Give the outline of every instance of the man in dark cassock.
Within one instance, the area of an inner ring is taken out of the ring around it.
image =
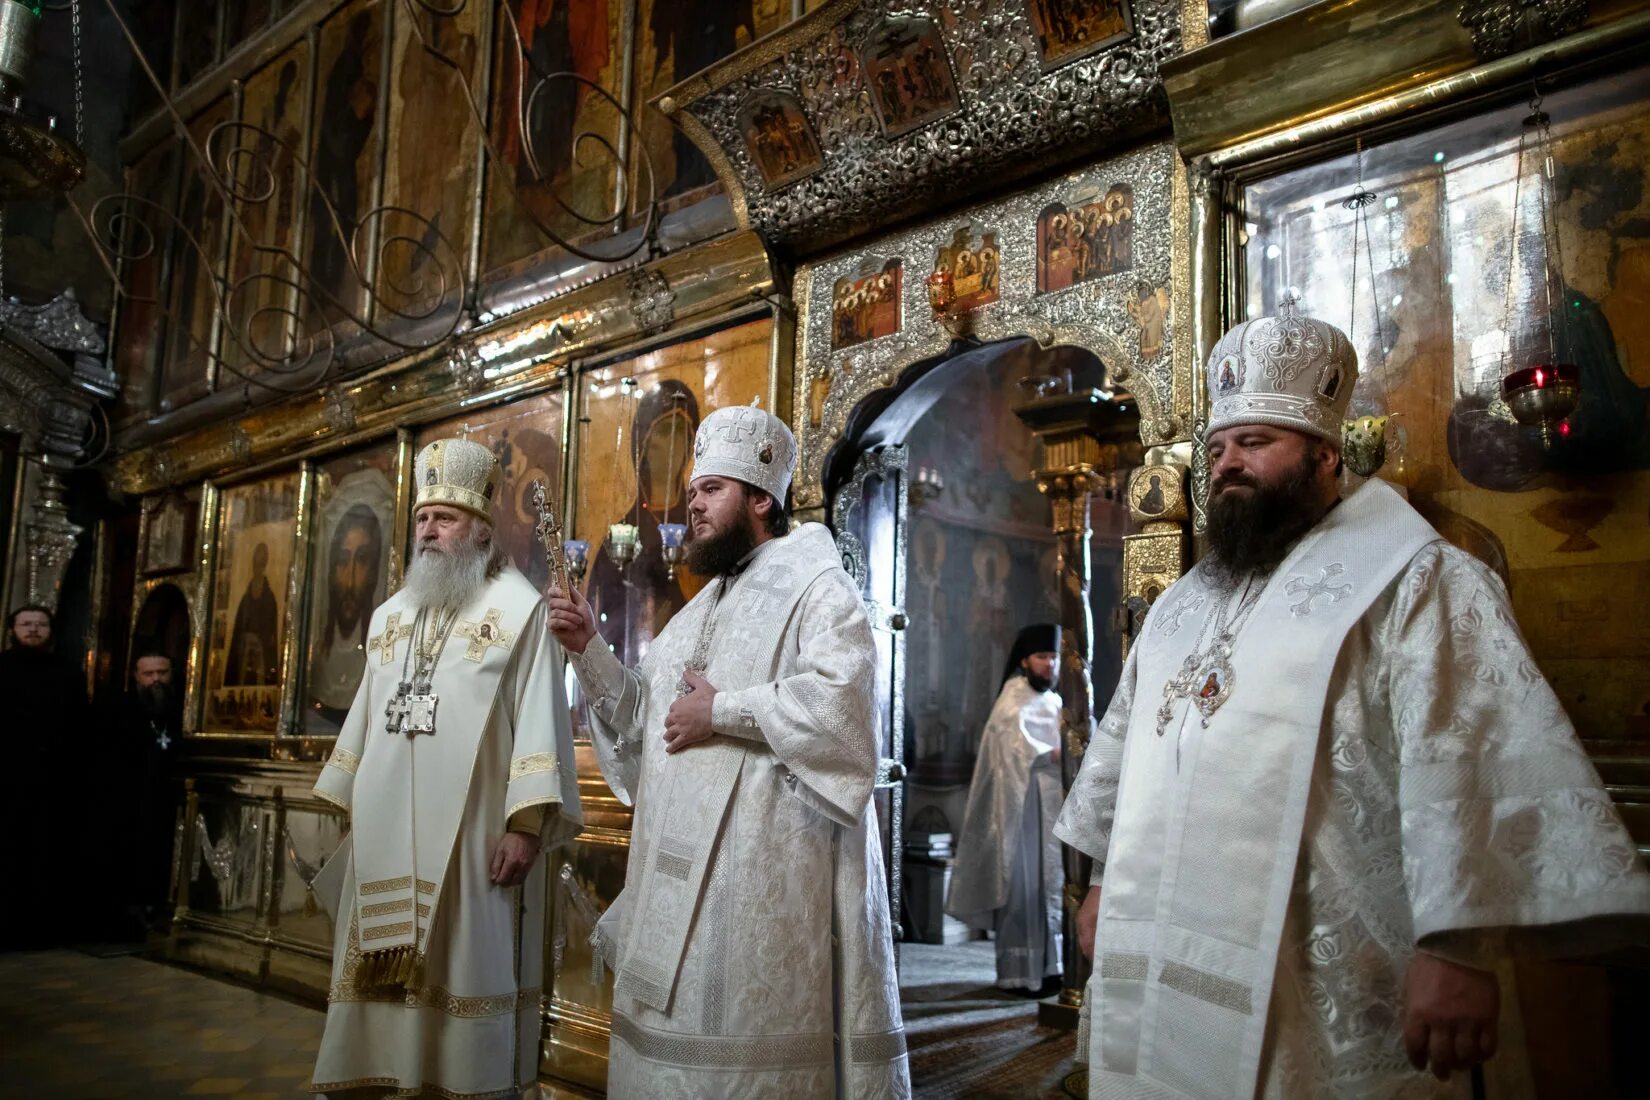
[[[112,853],[117,861],[110,870],[119,887],[124,919],[114,930],[123,935],[139,934],[165,920],[179,792],[176,786],[175,765],[181,753],[181,693],[172,658],[152,643],[139,643],[132,671],[132,686],[101,725],[110,742],[107,757],[113,769],[107,789],[109,805],[117,808],[121,825]]]
[[[3,789],[4,861],[0,866],[6,882],[20,885],[30,897],[67,899],[66,889],[78,889],[72,882],[73,861],[64,858],[58,826],[63,814],[60,799],[47,777],[73,775],[76,759],[84,749],[85,691],[81,669],[52,650],[53,614],[46,607],[33,604],[15,609],[7,619],[6,648],[0,652],[0,697],[7,701],[6,725],[12,733]],[[63,920],[64,905],[29,904],[20,893],[16,903],[0,907],[0,948],[21,949],[44,947],[68,938],[72,922]],[[70,912],[80,913],[80,905],[70,904]]]

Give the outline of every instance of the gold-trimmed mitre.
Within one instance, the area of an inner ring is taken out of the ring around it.
[[[416,486],[415,509],[432,504],[444,504],[464,509],[489,522],[493,520],[493,503],[498,494],[500,470],[496,457],[488,447],[463,439],[433,441],[419,453],[415,468]]]
[[[796,439],[784,421],[753,405],[727,407],[715,410],[701,422],[695,439],[693,479],[708,476],[729,477],[746,483],[770,495],[783,507],[797,459]]]
[[[1204,436],[1237,425],[1262,424],[1296,430],[1341,446],[1343,422],[1357,377],[1357,355],[1343,331],[1323,321],[1300,315],[1294,300],[1286,300],[1275,315],[1240,323],[1223,336],[1212,351],[1206,368],[1211,410]]]

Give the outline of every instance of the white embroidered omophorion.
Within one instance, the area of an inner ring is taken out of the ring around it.
[[[1156,1041],[1122,1044],[1091,1020],[1091,1095],[1153,1096],[1454,1097],[1466,1086],[1460,1078],[1444,1083],[1409,1068],[1401,1041],[1401,993],[1406,968],[1418,946],[1480,966],[1495,964],[1491,943],[1539,953],[1602,948],[1650,911],[1650,880],[1550,687],[1526,649],[1500,581],[1479,561],[1437,539],[1415,553],[1361,615],[1335,654],[1322,712],[1325,727],[1310,762],[1301,837],[1290,875],[1269,997],[1243,1006],[1238,990],[1202,974],[1214,957],[1162,964],[1115,951],[1102,935],[1086,1006],[1151,988],[1156,996]],[[1092,856],[1103,871],[1102,906],[1127,910],[1132,893],[1155,897],[1159,885],[1113,877],[1122,864],[1149,865],[1164,842],[1137,820],[1153,807],[1235,797],[1256,801],[1272,777],[1245,775],[1224,793],[1208,771],[1154,767],[1158,786],[1132,788],[1127,778],[1161,742],[1131,729],[1143,644],[1137,644],[1067,799],[1056,834]],[[1266,1014],[1257,1080],[1246,1088],[1197,1070],[1198,1043],[1178,1049],[1164,1037],[1235,1010]],[[1280,569],[1283,622],[1310,620],[1346,599],[1360,575],[1349,563],[1340,571]],[[1248,857],[1216,833],[1185,849],[1175,891],[1233,897],[1258,887],[1228,880],[1223,855]],[[1503,1051],[1485,1067],[1493,1089],[1520,1076],[1516,994],[1503,989]],[[1195,575],[1172,587],[1148,621],[1146,635],[1169,630]],[[1228,935],[1234,907],[1208,903],[1206,921]],[[1268,647],[1256,617],[1242,643]],[[1259,723],[1240,732],[1253,745],[1269,735]],[[1267,688],[1250,677],[1245,694]]]

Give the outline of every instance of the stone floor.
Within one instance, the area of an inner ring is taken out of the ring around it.
[[[252,1100],[305,1095],[322,1024],[320,1012],[280,997],[133,955],[100,957],[70,949],[0,955],[0,1097],[22,1100],[170,1100],[177,1097],[213,1096]],[[1073,1033],[1037,1026],[1037,1001],[994,989],[991,945],[984,941],[948,947],[908,945],[902,949],[902,990],[917,1097],[927,1100],[1050,1100],[1083,1093],[1072,1063]]]
[[[0,954],[0,1096],[31,1100],[168,1100],[175,1097],[214,1096],[253,1100],[308,1094],[307,1085],[321,1031],[321,1016],[316,1010],[230,983],[133,956],[101,958],[69,950]]]

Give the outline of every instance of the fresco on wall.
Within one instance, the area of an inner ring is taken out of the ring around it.
[[[902,259],[894,258],[876,267],[875,261],[868,261],[869,272],[859,277],[846,277],[836,280],[833,291],[832,348],[839,349],[898,332],[901,324]],[[820,418],[817,413],[812,418],[816,424]],[[824,393],[817,404],[822,406]]]
[[[637,7],[634,107],[641,121],[640,132],[658,182],[658,193],[669,209],[686,203],[687,197],[716,183],[715,172],[691,140],[654,108],[644,106],[668,88],[790,21],[791,8],[788,0],[641,0]]]
[[[1133,269],[1133,233],[1135,217],[1132,185],[1117,182],[1104,193],[1048,205],[1039,214],[1037,229],[1038,254],[1037,273],[1039,294],[1056,291],[1097,278]]]
[[[686,489],[691,472],[693,437],[701,418],[720,406],[769,400],[769,320],[760,320],[668,347],[585,374],[581,383],[583,398],[579,466],[574,515],[579,538],[591,543],[585,589],[597,613],[602,634],[629,661],[637,660],[666,621],[703,585],[701,579],[682,566],[671,580],[661,552],[660,523],[686,523]],[[604,541],[613,522],[636,526],[639,549],[635,559],[621,569]]]
[[[357,266],[366,255],[352,257],[349,243],[359,218],[373,206],[380,140],[378,110],[385,9],[384,0],[354,0],[327,19],[320,28],[317,62],[316,113],[326,124],[315,127],[311,159],[316,187],[333,208],[312,192],[309,206],[307,263],[322,299],[335,301],[346,310],[359,311],[364,295]]]
[[[218,518],[217,562],[206,674],[205,710],[202,729],[206,732],[277,732],[284,671],[282,661],[288,626],[287,604],[297,521],[298,476],[294,472],[224,490]]]
[[[1364,372],[1354,396],[1355,414],[1391,413],[1385,477],[1407,489],[1412,503],[1446,536],[1506,576],[1521,629],[1584,737],[1650,736],[1650,515],[1650,178],[1643,166],[1650,153],[1650,116],[1632,90],[1643,74],[1629,74],[1561,93],[1545,105],[1554,118],[1556,211],[1563,270],[1557,311],[1549,311],[1542,273],[1546,265],[1532,163],[1518,187],[1517,134],[1524,111],[1513,109],[1426,134],[1367,158],[1368,164],[1409,160],[1424,167],[1367,182],[1382,200],[1367,210],[1375,279],[1361,245],[1357,294],[1350,289],[1354,217],[1339,205],[1355,176],[1351,158],[1299,170],[1249,190],[1248,300],[1269,309],[1288,286],[1300,290],[1305,310],[1351,330]],[[1547,357],[1552,347],[1582,370],[1581,403],[1548,451],[1532,429],[1514,423],[1498,393],[1507,365]],[[1515,192],[1520,202],[1517,252],[1510,248]]]
[[[396,447],[391,441],[370,448],[340,455],[318,464],[315,474],[313,560],[309,583],[310,619],[304,691],[303,733],[328,737],[337,733],[355,697],[365,666],[371,613],[388,595],[396,503],[395,479]]]
[[[619,98],[622,58],[624,0],[528,0],[515,6],[515,29],[501,21],[495,39],[494,93],[491,112],[492,139],[510,183],[496,181],[489,187],[485,266],[491,272],[550,247],[533,219],[572,241],[596,232],[614,207],[618,170],[604,143],[617,146],[620,122],[617,110],[583,81]],[[541,83],[541,77],[558,73],[574,74],[578,79],[563,77]]]
[[[961,105],[940,30],[931,19],[902,18],[888,20],[872,35],[860,55],[861,72],[875,104],[884,135],[891,139],[954,113]]]

